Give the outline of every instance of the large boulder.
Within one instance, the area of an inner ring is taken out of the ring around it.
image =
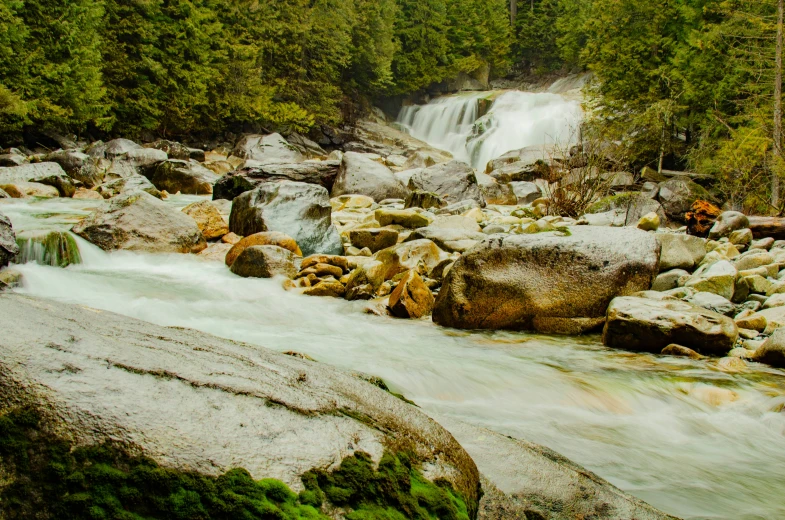
[[[729,236],[734,231],[749,228],[750,223],[748,217],[742,213],[734,211],[726,211],[721,213],[712,227],[709,232],[709,238],[715,240],[720,238]]]
[[[209,195],[213,193],[213,186],[220,177],[211,171],[195,161],[167,160],[157,166],[150,180],[156,188],[172,193],[180,192],[184,194],[201,195]]]
[[[475,464],[451,435],[416,407],[353,375],[327,365],[181,328],[168,328],[103,311],[10,294],[0,296],[0,326],[5,332],[0,339],[0,409],[3,413],[26,405],[38,407],[49,432],[55,432],[74,445],[93,446],[104,443],[150,458],[166,468],[216,477],[234,468],[244,468],[252,479],[278,479],[296,491],[304,490],[302,476],[311,470],[323,475],[336,469],[345,460],[376,468],[383,456],[407,458],[424,480],[442,478],[465,499],[470,519],[476,514],[479,497],[479,476]],[[85,474],[108,480],[120,473],[109,460]],[[153,472],[142,476],[151,482],[172,482],[164,472]],[[195,492],[173,489],[182,503],[193,504]],[[328,489],[328,498],[347,491],[353,473],[349,473],[343,489]],[[196,511],[190,517],[204,517],[188,504],[178,511]],[[5,480],[15,468],[3,462]],[[248,482],[243,473],[233,473],[236,480]],[[48,478],[66,477],[49,469]],[[130,500],[150,500],[141,493]],[[241,495],[229,493],[233,500],[242,500]],[[365,486],[362,479],[352,485]]]
[[[536,200],[543,197],[543,195],[538,185],[533,182],[521,181],[516,181],[509,183],[517,199],[516,204],[526,205],[530,204]]]
[[[282,276],[294,278],[299,271],[295,265],[295,255],[290,251],[281,247],[271,245],[247,246],[231,265],[230,270],[235,274],[242,277],[267,278]]]
[[[161,139],[145,145],[145,148],[149,149],[153,149],[164,152],[169,158],[188,161],[187,160],[191,159],[191,149],[188,147],[178,142]]]
[[[244,193],[236,198],[233,203],[229,223],[230,231],[242,236],[246,236],[265,231],[278,231],[293,237],[305,256],[317,253],[330,254],[343,254],[343,248],[340,236],[331,221],[331,207],[327,190],[318,185],[289,181],[263,183],[254,190]]]
[[[275,133],[268,135],[245,135],[237,144],[232,153],[236,156],[245,159],[250,159],[264,164],[279,163],[296,163],[304,161],[306,157],[297,148],[286,141],[280,134]]]
[[[125,159],[114,159],[113,162],[125,160],[135,167],[146,176],[151,177],[154,173],[157,166],[169,159],[167,153],[161,150],[153,148],[137,148],[129,151],[125,154]]]
[[[693,203],[697,200],[712,200],[713,198],[707,190],[693,181],[685,177],[677,177],[663,183],[660,187],[658,198],[665,212],[670,219],[682,222],[686,221],[686,215],[692,208]]]
[[[486,172],[501,182],[520,181],[530,181],[542,177],[549,169],[550,156],[553,151],[537,144],[526,148],[510,151],[495,159],[488,162],[485,169]]]
[[[107,208],[98,210],[74,226],[73,232],[107,251],[122,249],[160,253],[195,253],[207,248],[204,237],[193,219],[162,201],[143,191],[132,191],[120,195],[111,200]]]
[[[649,289],[657,273],[660,248],[656,240],[648,233],[632,228],[599,229],[591,227],[572,227],[567,235],[557,232],[510,236],[491,236],[463,255],[450,270],[438,295],[433,314],[433,322],[445,326],[470,329],[531,329],[547,332],[579,332],[599,325],[611,300],[616,297]]]
[[[518,197],[514,192],[512,186],[508,183],[503,183],[484,173],[478,172],[475,175],[483,197],[487,204],[510,205],[514,205],[518,203]]]
[[[458,161],[451,161],[417,171],[411,177],[408,185],[410,189],[435,193],[440,196],[449,204],[466,200],[475,200],[482,208],[486,205],[473,169],[465,163]]]
[[[41,163],[25,164],[20,166],[12,167],[0,167],[0,185],[9,184],[13,184],[17,182],[33,182],[48,185],[56,188],[62,197],[72,197],[76,188],[73,181],[66,173],[59,164],[52,162],[43,162]]]
[[[621,297],[613,300],[608,308],[606,324],[603,333],[603,343],[609,347],[637,351],[658,353],[672,343],[685,346],[705,355],[723,356],[732,349],[738,337],[738,329],[733,319],[686,302],[666,299],[660,300],[636,297]]]
[[[132,150],[142,149],[141,145],[128,139],[118,138],[97,147],[92,151],[87,151],[92,155],[103,156],[108,159],[124,156],[125,155]]]
[[[46,161],[53,162],[59,164],[70,177],[89,188],[94,187],[101,183],[103,177],[103,173],[99,167],[97,159],[81,152],[60,150],[46,156]]]
[[[7,266],[10,261],[16,256],[19,251],[16,241],[15,234],[10,219],[0,212],[0,268]]]
[[[232,200],[245,192],[253,190],[259,183],[254,182],[240,172],[232,172],[220,178],[213,186],[213,200]]]
[[[365,154],[353,152],[346,152],[343,157],[339,171],[331,192],[332,197],[350,194],[357,194],[369,196],[378,202],[387,199],[405,199],[409,193],[408,189],[398,181],[392,171],[384,165],[377,162]]]

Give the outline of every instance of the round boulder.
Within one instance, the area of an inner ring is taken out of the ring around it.
[[[489,237],[461,257],[450,270],[435,303],[433,321],[439,325],[468,329],[532,329],[544,332],[578,332],[598,326],[612,298],[649,289],[657,273],[660,248],[658,242],[648,233],[632,228],[610,228],[572,227],[568,233],[552,232],[525,235]]]
[[[302,256],[302,252],[293,238],[283,233],[274,232],[260,232],[243,238],[236,242],[226,255],[225,260],[226,265],[230,267],[247,247],[256,246],[275,246],[287,249],[298,256]]]
[[[231,266],[230,270],[235,274],[242,277],[269,278],[282,275],[292,279],[297,273],[294,254],[290,250],[275,246],[267,245],[263,246],[251,246],[244,249]]]

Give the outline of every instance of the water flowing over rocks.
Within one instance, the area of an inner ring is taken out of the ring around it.
[[[433,319],[438,325],[471,329],[524,329],[557,332],[567,329],[596,327],[614,297],[649,289],[656,275],[660,250],[659,245],[651,235],[635,229],[599,229],[572,227],[567,235],[551,232],[528,235],[490,237],[462,256],[449,271],[435,304]]]
[[[52,429],[78,445],[93,445],[110,440],[153,459],[163,466],[217,476],[232,468],[244,467],[256,479],[277,478],[296,490],[304,489],[300,477],[310,469],[331,469],[352,453],[365,452],[377,463],[385,450],[406,451],[427,470],[427,479],[446,478],[465,498],[472,515],[476,512],[479,490],[479,476],[474,462],[448,432],[416,408],[358,378],[331,367],[185,329],[166,328],[103,311],[14,295],[0,295],[0,326],[8,331],[0,340],[0,407],[6,409],[26,404],[39,405]]]
[[[109,251],[119,249],[152,252],[196,253],[206,248],[205,239],[195,221],[190,217],[145,192],[133,191],[113,198],[106,209],[99,209],[72,228],[73,232],[105,250]]]
[[[290,181],[262,183],[258,188],[238,196],[233,203],[229,223],[230,230],[242,236],[246,236],[265,231],[278,231],[292,237],[305,255],[317,253],[332,254],[339,254],[344,251],[339,234],[331,222],[331,207],[327,190],[321,186]]]

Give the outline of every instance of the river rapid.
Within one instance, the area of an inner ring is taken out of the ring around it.
[[[15,267],[25,275],[21,293],[108,310],[163,325],[186,327],[280,351],[296,350],[320,361],[377,375],[429,412],[443,414],[510,435],[543,444],[582,464],[623,489],[672,514],[695,519],[772,519],[785,517],[785,413],[785,372],[754,364],[744,373],[730,374],[718,370],[714,362],[636,354],[604,348],[598,337],[553,337],[511,332],[469,332],[444,329],[424,321],[395,320],[363,314],[361,303],[288,294],[277,280],[246,279],[235,276],[221,263],[206,262],[193,255],[159,255],[118,252],[108,254],[77,237],[83,263],[62,269],[29,263]],[[42,230],[64,230],[104,202],[66,199],[36,200],[0,199],[0,211],[11,217],[18,234]],[[168,203],[181,207],[199,197],[173,196]]]

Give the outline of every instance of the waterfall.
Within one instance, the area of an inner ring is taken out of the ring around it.
[[[72,264],[80,264],[82,260],[79,247],[74,236],[69,232],[53,231],[48,233],[34,234],[30,236],[18,236],[17,241],[20,250],[13,263],[22,264],[33,262],[42,265],[57,267],[65,267]]]
[[[435,147],[451,152],[456,159],[463,161],[479,169],[484,169],[487,162],[509,151],[535,145],[557,144],[566,147],[575,142],[582,115],[580,104],[556,94],[509,91],[462,94],[438,98],[426,105],[403,106],[397,122],[413,136]],[[493,101],[486,114],[481,113],[481,104]]]

